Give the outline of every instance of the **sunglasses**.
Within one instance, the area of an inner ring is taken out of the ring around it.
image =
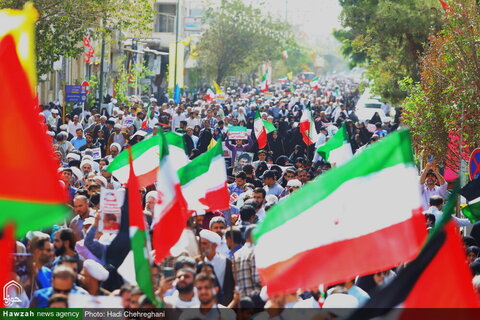
[[[61,293],[67,295],[70,293],[71,289],[63,290],[55,288],[53,288],[54,292],[57,293]]]

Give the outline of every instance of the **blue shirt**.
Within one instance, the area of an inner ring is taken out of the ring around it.
[[[48,301],[50,297],[54,294],[53,289],[53,287],[49,287],[41,289],[35,291],[33,295],[32,300],[31,307],[40,308],[44,308],[48,307]],[[71,293],[75,293],[84,295],[88,295],[88,292],[81,288],[74,285],[71,291]]]
[[[50,287],[51,285],[51,276],[52,272],[48,267],[42,266],[37,275],[36,278],[38,286],[40,289]]]
[[[78,150],[87,143],[85,138],[80,138],[80,140],[78,137],[74,138],[70,141],[74,148]]]

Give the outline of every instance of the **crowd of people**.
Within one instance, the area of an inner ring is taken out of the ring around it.
[[[164,307],[194,308],[182,314],[182,319],[252,318],[265,319],[280,315],[282,308],[353,308],[363,305],[376,290],[396,277],[397,268],[362,277],[353,277],[335,285],[277,296],[268,296],[268,290],[259,277],[255,263],[255,246],[252,236],[254,229],[268,214],[269,209],[333,166],[314,151],[335,134],[345,122],[353,152],[359,152],[402,126],[400,107],[384,120],[376,114],[368,121],[359,121],[354,108],[360,96],[358,83],[347,77],[323,77],[318,90],[313,90],[310,85],[297,83],[293,93],[289,86],[276,86],[269,97],[258,89],[242,86],[226,88],[223,100],[209,101],[199,92],[192,100],[183,96],[180,104],[170,100],[160,103],[153,97],[145,104],[139,100],[124,104],[117,103],[113,98],[105,108],[74,109],[72,113],[63,115],[61,108],[53,103],[44,106],[40,116],[52,141],[59,166],[61,182],[69,192],[72,215],[62,223],[47,230],[33,230],[17,242],[16,265],[16,279],[25,289],[17,307],[69,307],[73,298],[103,296],[118,297],[119,306],[126,308],[151,308],[156,305],[138,287],[127,282],[121,275],[116,249],[121,251],[121,245],[112,243],[126,232],[125,243],[128,248],[128,230],[122,229],[115,236],[99,230],[101,188],[117,190],[124,187],[105,169],[126,146],[136,144],[161,130],[175,132],[184,137],[186,153],[191,160],[207,151],[212,139],[223,142],[231,204],[230,210],[210,212],[194,212],[179,241],[171,250],[171,255],[159,265],[152,264],[152,281],[156,296],[162,301]],[[439,219],[448,185],[435,163],[428,163],[418,179],[428,229]],[[471,235],[464,237],[469,261],[475,274],[480,274],[480,226],[475,225]],[[305,145],[298,123],[309,103],[318,135],[318,141],[311,145]],[[268,134],[267,146],[260,150],[254,131],[254,119],[258,109],[263,119],[272,123],[277,130]],[[154,185],[141,190],[147,224],[151,225],[157,195]],[[230,140],[229,127],[247,127],[245,139]],[[469,220],[455,218],[459,226],[470,225]],[[476,288],[480,291],[480,280],[478,275],[475,279]],[[235,315],[233,308],[241,308]]]

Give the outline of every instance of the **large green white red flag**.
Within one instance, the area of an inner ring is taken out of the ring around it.
[[[313,120],[309,102],[302,112],[302,114],[299,125],[300,132],[301,132],[304,143],[307,145],[315,144],[317,142],[318,138],[318,134],[316,130],[314,121]]]
[[[260,115],[260,113],[257,109],[254,121],[254,130],[255,136],[257,140],[259,148],[262,149],[266,146],[267,142],[267,134],[276,130],[277,130],[273,124],[267,121],[262,119]]]
[[[169,255],[169,250],[177,242],[180,237],[182,232],[185,227],[190,215],[187,209],[187,204],[183,196],[179,180],[174,166],[171,162],[175,161],[169,155],[168,143],[163,133],[162,131],[158,136],[160,140],[159,151],[159,161],[160,161],[157,180],[157,186],[158,196],[154,211],[153,224],[153,247],[155,251],[155,262],[160,263],[163,259]]]
[[[269,294],[295,292],[299,288],[307,289],[322,284],[331,284],[345,281],[359,275],[369,274],[388,269],[415,258],[426,236],[426,231],[418,187],[418,174],[414,164],[409,131],[402,130],[391,134],[342,166],[333,169],[322,175],[270,209],[269,213],[253,234],[256,244],[256,264],[263,283],[268,286]]]
[[[268,71],[263,75],[262,79],[261,88],[261,92],[267,92],[269,90],[268,79]]]
[[[211,211],[218,210],[224,210],[229,208],[229,200],[230,196],[228,191],[225,161],[223,155],[222,141],[218,141],[214,147],[194,159],[189,163],[178,171],[178,176],[180,180],[182,192],[188,204],[188,209],[196,211],[199,210]]]

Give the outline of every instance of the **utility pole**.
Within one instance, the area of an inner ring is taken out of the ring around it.
[[[288,0],[285,0],[285,22],[288,22]]]
[[[101,107],[103,102],[103,98],[104,72],[104,65],[105,45],[105,36],[103,33],[102,35],[101,49],[100,68],[99,87],[99,101],[100,105],[98,110],[101,111]],[[106,24],[105,23],[103,17],[102,19],[102,25]]]
[[[177,82],[177,65],[178,51],[179,31],[179,18],[180,4],[180,0],[177,0],[176,17],[176,32],[175,49],[175,53],[174,72],[174,80],[173,87],[175,91],[175,89]]]

